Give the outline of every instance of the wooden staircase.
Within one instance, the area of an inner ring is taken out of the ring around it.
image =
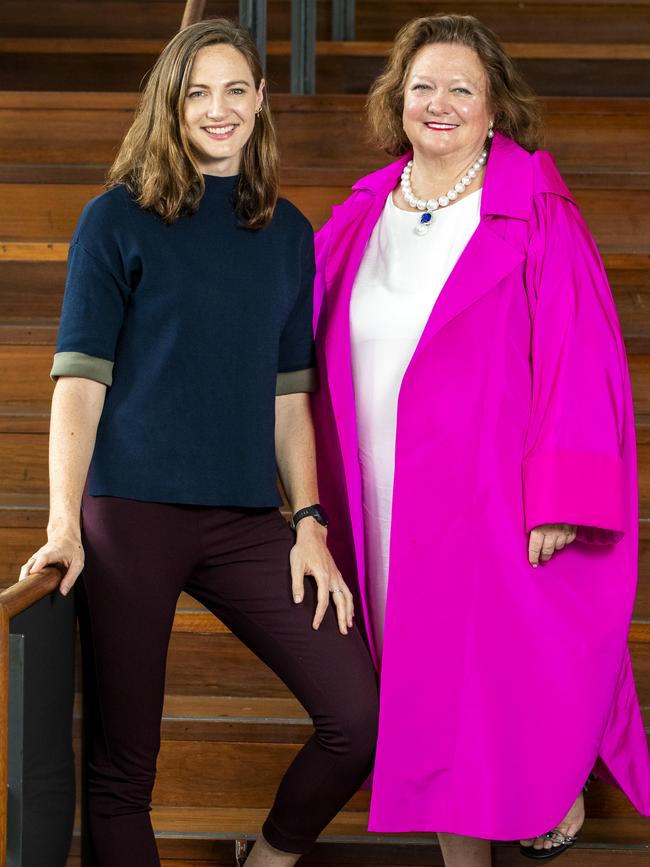
[[[47,435],[51,389],[49,372],[64,281],[67,244],[82,206],[101,190],[105,172],[131,119],[140,80],[180,20],[184,3],[161,0],[60,0],[29,3],[6,0],[0,10],[0,540],[6,563],[0,586],[12,584],[25,557],[42,543],[47,515]],[[647,143],[650,137],[650,2],[530,2],[477,0],[444,4],[445,10],[476,14],[503,37],[545,101],[548,146],[578,200],[604,256],[626,340],[636,402],[640,485],[640,582],[630,639],[639,695],[650,731],[650,174]],[[252,837],[260,827],[284,768],[311,732],[310,719],[276,676],[187,595],[180,596],[168,658],[167,688],[153,817],[163,864],[173,867],[234,864],[234,839]],[[295,97],[281,93],[288,88],[289,2],[272,0],[269,4],[269,76],[283,159],[282,190],[319,226],[327,218],[331,204],[344,198],[355,178],[387,162],[366,143],[362,94],[383,61],[389,40],[404,20],[436,10],[425,0],[358,0],[356,43],[327,43],[330,2],[318,2],[318,97]],[[318,847],[301,865],[441,866],[440,851],[429,835],[379,835],[366,833],[368,794],[361,791],[327,829]],[[650,827],[616,790],[596,782],[587,795],[588,820],[578,846],[563,857],[563,864],[579,867],[650,867]],[[516,845],[500,844],[493,849],[495,866],[522,864]],[[210,2],[207,13],[237,16],[236,2]],[[80,865],[78,835],[68,865]]]
[[[394,33],[408,19],[438,11],[476,15],[500,35],[532,85],[541,93],[549,95],[649,96],[650,23],[645,2],[618,3],[611,0],[596,2],[557,0],[547,3],[522,3],[516,0],[434,3],[423,0],[403,0],[391,3],[384,0],[358,1],[356,42],[329,42],[330,1],[318,0],[317,5],[317,92],[364,93],[381,68]],[[50,89],[81,91],[136,91],[166,40],[176,31],[184,3],[159,0],[140,2],[101,0],[102,20],[98,21],[97,2],[86,0],[25,3],[20,0],[5,0],[0,12],[0,89],[39,89],[45,79]],[[289,91],[290,25],[290,1],[269,0],[268,79],[276,92]],[[210,0],[206,15],[238,16],[237,2]]]

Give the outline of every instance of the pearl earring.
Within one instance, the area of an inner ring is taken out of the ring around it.
[[[492,139],[494,135],[493,122],[490,122],[488,131],[487,136],[490,139]]]

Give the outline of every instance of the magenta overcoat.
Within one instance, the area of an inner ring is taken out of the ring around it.
[[[650,815],[650,760],[632,675],[627,641],[636,583],[638,518],[634,417],[624,346],[611,293],[596,247],[571,195],[546,151],[530,154],[502,135],[495,136],[487,166],[479,225],[438,298],[402,382],[398,404],[389,581],[381,675],[380,727],[369,824],[371,832],[438,831],[495,839],[531,838],[560,823],[592,770],[620,786],[640,813]],[[330,545],[345,576],[357,576],[363,617],[368,625],[364,564],[362,495],[350,353],[349,304],[352,287],[365,247],[389,193],[398,182],[408,156],[358,181],[317,237],[316,337],[322,387],[314,399],[321,498],[331,515]],[[528,532],[549,521],[579,524],[579,540],[535,570],[527,562]]]

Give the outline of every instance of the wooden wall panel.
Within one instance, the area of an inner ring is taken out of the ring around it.
[[[295,756],[302,744],[285,744],[200,742],[188,741],[163,741],[158,760],[158,779],[152,799],[157,806],[217,806],[221,804],[237,807],[271,807],[277,787],[285,771]],[[367,809],[370,797],[366,791],[354,796],[348,809]]]
[[[528,2],[524,5],[516,0],[469,0],[465,2],[451,0],[444,5],[444,11],[475,15],[506,41],[555,41],[559,30],[570,42],[650,42],[650,26],[643,3],[584,0],[579,1]],[[10,36],[169,38],[179,26],[183,8],[182,0],[92,0],[33,0],[28,4],[15,0],[4,0],[0,16],[0,33]],[[398,3],[387,3],[382,0],[357,0],[357,38],[361,40],[391,40],[399,28],[409,19],[437,11],[428,0],[402,0]],[[290,0],[269,0],[269,39],[290,39]],[[206,16],[222,15],[233,18],[238,16],[238,4],[233,0],[208,0]],[[329,38],[330,0],[317,0],[317,18],[319,39]]]
[[[45,542],[46,535],[43,527],[4,527],[0,522],[0,549],[3,555],[3,564],[0,576],[0,590],[8,587],[17,580],[20,568],[27,558]],[[639,580],[634,615],[635,619],[650,619],[650,519],[641,519],[639,527]],[[183,593],[179,599],[177,608],[186,611],[203,611],[203,606],[191,597]]]
[[[642,3],[559,2],[525,2],[484,0],[447,0],[440,11],[475,16],[496,32],[501,40],[511,42],[529,41],[556,42],[559,34],[566,42],[637,42],[650,41],[650,20]],[[429,0],[402,0],[398,3],[387,3],[382,0],[357,0],[357,39],[364,40],[392,39],[399,28],[411,18],[433,14],[434,10]]]
[[[137,94],[48,94],[46,98],[30,93],[0,94],[0,161],[9,163],[109,165],[132,118]],[[650,114],[645,103],[639,100],[600,100],[555,98],[544,100],[546,147],[554,153],[561,169],[566,172],[584,172],[595,168],[600,173],[634,171],[633,181],[638,185],[645,161],[650,130]],[[363,174],[390,161],[388,157],[369,144],[362,97],[337,95],[308,98],[277,94],[272,97],[272,109],[278,131],[282,160],[287,167],[322,167],[331,170],[347,167]],[[42,126],[47,126],[48,136],[42,136]]]
[[[179,695],[217,695],[287,697],[288,690],[275,675],[232,635],[223,633],[203,634],[173,632],[168,658],[167,683],[167,692]],[[644,707],[650,705],[650,641],[644,640],[629,641],[640,702]]]
[[[28,408],[33,401],[50,401],[54,383],[48,377],[52,364],[52,348],[48,346],[14,346],[0,345],[0,406],[5,411],[18,411],[22,408]]]
[[[0,32],[5,36],[92,37],[170,38],[179,28],[184,8],[184,0],[31,0],[28,4],[20,0],[4,0],[0,10]],[[273,39],[290,39],[290,0],[268,0],[268,38]],[[221,16],[237,20],[239,12],[238,0],[208,0],[205,17]],[[317,23],[320,38],[329,38],[330,0],[317,0]]]
[[[34,48],[0,52],[0,89],[4,90],[111,91],[136,91],[141,89],[162,47],[161,43],[149,48],[130,45],[112,47],[113,53],[81,53],[78,46],[52,53],[38,53]],[[515,64],[536,93],[547,96],[649,97],[646,50],[642,45],[638,50],[639,58],[625,58],[636,53],[623,43],[613,54],[624,56],[613,59],[565,57],[557,50],[551,50],[548,57],[523,57],[515,60]],[[370,53],[318,54],[316,66],[316,88],[318,93],[366,94],[372,82],[384,69],[387,44],[377,43],[381,48]],[[266,76],[270,92],[287,93],[290,89],[290,64],[288,50],[282,45],[276,45],[279,51],[269,55]]]
[[[10,241],[46,240],[51,241],[68,241],[83,207],[89,199],[101,192],[101,186],[82,184],[5,184],[0,184],[0,238]],[[621,206],[621,192],[616,190],[573,189],[582,211],[602,253],[650,253],[650,190],[638,190],[625,198],[625,206]],[[349,187],[333,185],[315,186],[286,184],[281,193],[299,207],[318,229],[329,218],[332,205],[343,201],[349,194]]]
[[[65,282],[66,266],[65,262],[44,262],[30,261],[22,262],[0,261],[0,311],[3,325],[8,321],[28,321],[38,319],[58,319],[60,312]]]
[[[5,434],[0,436],[0,488],[3,492],[14,492],[26,495],[37,494],[42,494],[47,490],[48,470],[48,441],[46,436],[38,434]]]
[[[175,633],[172,637],[168,658],[166,692],[181,694],[287,697],[288,691],[279,678],[231,635],[217,635],[199,636],[188,633]]]

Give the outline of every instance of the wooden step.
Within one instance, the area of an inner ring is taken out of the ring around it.
[[[169,39],[179,29],[184,3],[180,0],[176,2],[127,2],[123,0],[102,2],[99,10],[97,2],[70,2],[66,0],[49,0],[45,2],[33,0],[28,4],[15,0],[5,0],[0,9],[0,31],[7,37],[20,36],[50,38],[62,37],[91,38],[95,36]],[[219,0],[225,15],[236,18],[238,13],[237,3]]]
[[[216,618],[207,612],[193,612],[189,615],[177,609],[167,657],[166,694],[181,696],[259,698],[290,698],[290,693],[279,678],[246,647]],[[650,620],[641,620],[631,624],[628,643],[632,659],[640,705],[645,708],[650,706]]]
[[[177,624],[172,635],[168,660],[167,691],[174,694],[193,695],[222,695],[286,697],[286,689],[277,677],[231,634],[222,632],[209,633],[196,631],[182,632]],[[629,643],[635,674],[640,704],[650,706],[650,645],[648,623],[632,623]],[[206,624],[210,621],[218,622],[210,615],[204,615]]]
[[[158,806],[205,806],[227,804],[231,806],[270,807],[280,780],[296,753],[313,733],[312,723],[295,699],[214,699],[167,695],[162,725],[162,744],[158,762],[158,778],[153,801]],[[625,796],[616,788],[596,780],[589,788],[586,806],[588,815],[593,818],[627,817],[634,818],[635,812]],[[365,791],[354,796],[347,808],[362,810],[369,806],[369,794]],[[296,716],[280,717],[288,711]]]
[[[0,163],[0,184],[48,184],[87,185],[103,191],[108,169],[104,165]],[[298,186],[344,187],[349,190],[359,178],[369,173],[372,169],[384,166],[388,160],[381,156],[375,165],[346,166],[332,160],[329,164],[319,166],[285,165],[280,168],[280,189]],[[578,169],[563,172],[563,178],[571,190],[609,190],[630,191],[650,189],[650,171],[636,170],[583,166]],[[304,161],[310,157],[303,152],[297,159]],[[600,157],[593,155],[592,162],[597,163]]]
[[[0,589],[4,589],[17,581],[21,565],[45,542],[45,526],[47,518],[47,505],[44,500],[39,508],[35,508],[27,527],[16,521],[16,509],[0,505],[0,548],[3,554],[3,567],[0,576]],[[638,620],[650,619],[650,520],[642,518],[639,523],[639,580],[634,609],[634,618]],[[203,611],[203,606],[184,592],[179,598],[178,609],[184,612]]]
[[[0,39],[0,90],[41,90],[49,87],[56,90],[129,91],[137,89],[152,67],[166,40],[151,39],[7,37]],[[650,96],[650,90],[645,73],[650,50],[647,43],[608,42],[576,43],[555,40],[550,42],[528,42],[506,43],[505,47],[535,91],[543,95],[582,96]],[[316,90],[320,93],[366,93],[371,83],[383,69],[391,43],[387,41],[343,42],[319,41],[316,46]],[[267,77],[273,90],[288,93],[290,77],[290,41],[270,41],[267,47]]]
[[[163,741],[158,759],[158,775],[153,797],[153,804],[166,807],[217,806],[222,803],[234,806],[270,809],[278,786],[286,769],[299,751],[301,744],[296,744],[189,741]],[[595,794],[586,800],[587,813],[591,818],[635,817],[635,810],[619,790],[603,783],[594,783]],[[368,809],[370,800],[368,792],[359,792],[349,801],[348,808],[356,810]]]
[[[123,37],[13,36],[1,36],[0,41],[0,52],[9,56],[23,57],[33,55],[40,58],[50,56],[63,57],[80,55],[92,59],[103,56],[132,56],[149,57],[154,61],[166,45],[166,40],[127,36]],[[620,60],[641,61],[650,59],[650,32],[645,40],[634,40],[572,41],[554,38],[550,40],[521,40],[503,43],[505,51],[515,60],[529,59]],[[371,40],[342,41],[318,40],[316,46],[316,58],[386,58],[393,45],[392,40]],[[291,53],[291,40],[270,40],[267,44],[267,58],[289,58]]]
[[[100,184],[132,119],[139,95],[132,93],[49,93],[44,106],[42,93],[18,92],[0,93],[0,165],[0,181],[57,182],[67,179],[85,182]],[[578,183],[599,183],[599,176],[633,173],[625,182],[641,183],[650,128],[650,116],[647,99],[549,98],[543,101],[547,148],[553,152],[563,173],[583,176]],[[359,176],[386,163],[389,157],[369,145],[363,97],[346,95],[304,97],[273,93],[271,102],[287,182],[291,182],[291,171],[316,168],[346,170],[351,173],[350,185]],[[42,124],[47,126],[48,136],[41,135]],[[61,170],[68,165],[68,175]]]
[[[5,242],[67,242],[71,236],[82,209],[87,202],[102,191],[102,186],[83,184],[47,184],[1,183],[0,188],[0,237]],[[624,198],[618,189],[573,188],[573,192],[577,201],[602,253],[650,255],[650,189],[641,189]],[[302,184],[282,186],[282,194],[296,205],[308,218],[317,229],[330,217],[332,205],[343,201],[350,193],[349,185],[337,185],[334,178],[323,184],[323,179],[307,174]],[[315,179],[319,185],[312,185]]]
[[[282,777],[307,738],[313,733],[311,727],[296,741],[265,740],[254,741],[254,734],[245,731],[245,722],[239,722],[236,727],[241,736],[240,740],[222,740],[215,731],[210,739],[165,739],[163,722],[163,737],[157,763],[157,780],[153,795],[153,803],[158,807],[216,807],[226,804],[231,807],[270,809]],[[592,819],[607,818],[635,819],[635,810],[620,790],[596,780],[590,790],[586,803],[587,814]],[[348,803],[347,809],[358,811],[368,810],[370,801],[369,791],[358,791]],[[193,727],[188,724],[188,735],[193,735]]]
[[[229,742],[279,743],[302,744],[312,735],[313,727],[310,718],[300,703],[292,696],[280,698],[227,696],[186,696],[167,693],[165,700],[161,732],[164,741],[191,740]]]
[[[157,762],[158,774],[153,796],[153,804],[163,807],[197,807],[224,804],[231,806],[270,809],[278,787],[285,772],[301,748],[302,743],[271,743],[163,740]],[[369,793],[359,791],[349,802],[349,809],[363,810],[369,807]]]
[[[0,32],[7,36],[92,38],[97,37],[107,38],[168,39],[179,29],[185,0],[102,0],[99,10],[96,0],[31,0],[27,7],[21,0],[5,0],[0,8]],[[289,0],[268,0],[266,14],[269,39],[289,39],[291,27],[291,6]],[[238,20],[239,6],[237,0],[208,0],[204,17],[220,16]],[[323,38],[328,38],[330,30],[330,3],[326,0],[317,0],[317,30]]]
[[[338,844],[318,843],[314,852],[300,859],[301,867],[356,867],[361,864],[376,867],[441,867],[444,863],[438,849],[431,855],[420,847],[407,853],[399,846],[384,844],[357,845],[348,843]],[[563,863],[578,867],[647,867],[650,859],[644,854],[640,854],[635,850],[609,849],[605,850],[586,848],[567,853]],[[208,860],[204,859],[197,849],[198,859],[187,860],[184,847],[178,858],[162,858],[161,867],[215,867],[219,865],[234,865],[234,842],[215,843],[210,846]],[[521,867],[521,857],[515,847],[507,849],[503,846],[493,850],[492,864],[496,867]],[[66,867],[80,867],[81,859],[71,855]]]
[[[57,321],[60,314],[66,275],[66,261],[51,262],[33,261],[5,261],[0,258],[0,322],[4,323],[25,322],[36,317],[41,321]]]
[[[207,808],[214,817],[216,811],[231,819],[230,834],[247,836],[249,832],[236,823],[239,810],[252,808],[263,813],[271,805],[275,790],[288,763],[312,730],[305,712],[294,699],[254,699],[171,696],[166,697],[162,728],[162,746],[158,766],[158,781],[154,795],[154,824],[160,816],[171,817],[177,807],[182,813],[181,827],[193,836],[201,836],[200,824],[192,820]],[[634,846],[639,834],[639,822],[626,799],[617,789],[596,781],[590,788],[587,799],[591,842],[602,844],[603,827],[609,828],[609,842]],[[359,792],[346,807],[346,814],[351,810],[364,822],[369,800],[369,792]],[[346,825],[345,837],[351,843],[356,824],[345,814],[338,819]],[[228,830],[221,831],[216,821],[210,830],[210,837],[228,837]],[[170,827],[167,823],[164,840],[170,839]],[[219,810],[219,804],[228,804],[228,811]],[[365,832],[361,825],[362,840],[367,842]]]
[[[554,41],[559,33],[569,42],[635,42],[650,41],[650,30],[645,3],[583,2],[576,3],[565,0],[528,4],[524,7],[515,0],[454,2],[445,3],[445,11],[476,16],[504,40],[515,42],[529,40]],[[9,37],[142,38],[170,38],[178,28],[184,3],[157,0],[153,15],[150,2],[127,2],[116,0],[103,0],[100,14],[94,0],[47,0],[33,0],[28,6],[19,0],[4,0],[0,15],[0,32]],[[433,14],[429,0],[401,0],[397,3],[388,3],[383,0],[356,0],[356,36],[362,40],[390,40],[404,23],[412,18]],[[290,39],[290,4],[285,0],[270,0],[267,11],[269,39]],[[324,0],[317,0],[317,33],[322,40],[330,37],[330,4]],[[206,16],[218,14],[237,19],[238,5],[231,0],[213,0],[207,5]]]
[[[352,867],[358,865],[381,867],[404,865],[411,867],[442,867],[443,862],[432,834],[403,834],[399,835],[367,833],[367,816],[365,812],[345,810],[326,828],[314,853],[301,859],[300,864],[306,867]],[[232,839],[253,839],[266,817],[266,810],[257,809],[215,808],[153,808],[152,817],[162,858],[183,858],[203,859],[209,864],[233,864]],[[593,819],[586,822],[580,839],[574,848],[563,855],[563,864],[571,864],[575,867],[612,867],[621,863],[625,867],[648,867],[650,856],[647,841],[647,821],[636,819]],[[516,844],[500,843],[493,846],[494,867],[520,867],[522,861]],[[73,857],[78,854],[78,836],[73,846]]]
[[[301,867],[350,867],[367,864],[376,867],[440,867],[444,863],[438,850],[433,854],[417,849],[407,855],[400,847],[377,844],[358,846],[347,843],[338,845],[325,843],[317,845],[315,852],[300,859]],[[648,865],[647,857],[634,851],[614,849],[605,851],[586,848],[567,855],[564,863],[579,867],[644,867]],[[178,859],[165,859],[161,861],[162,867],[207,867],[211,865],[233,865],[233,842],[217,844],[210,848],[209,860],[188,860],[181,854]],[[521,858],[516,848],[500,848],[493,851],[493,866],[500,867],[511,865],[521,866]],[[66,867],[79,867],[81,861],[72,855]]]
[[[0,260],[0,346],[41,345],[54,349],[66,275],[65,263],[16,262]],[[646,271],[609,269],[608,275],[627,347],[628,354],[650,355],[650,266]]]
[[[623,42],[630,43],[650,41],[650,21],[647,3],[599,2],[562,0],[522,3],[515,0],[502,0],[486,2],[479,0],[448,0],[444,4],[444,12],[475,16],[484,24],[496,32],[501,40],[508,42],[530,41],[553,42],[560,36],[563,41],[576,43],[591,42]],[[356,38],[362,40],[392,39],[399,28],[410,19],[432,14],[432,4],[426,0],[402,0],[393,3],[382,0],[356,0]]]
[[[44,498],[47,494],[49,484],[48,471],[48,439],[46,433],[1,433],[0,438],[0,491]],[[637,446],[638,456],[639,500],[642,515],[650,514],[650,444],[639,442]],[[34,419],[28,416],[28,422]]]
[[[26,263],[43,264],[47,267],[66,262],[69,246],[69,242],[55,242],[42,239],[33,241],[17,241],[0,239],[0,264],[11,263],[21,265]],[[646,279],[640,272],[650,271],[650,252],[628,253],[622,253],[602,252],[602,260],[609,274],[615,271],[630,273],[629,279],[639,281],[642,285]]]
[[[193,695],[288,698],[288,690],[276,675],[249,650],[230,633],[224,632],[210,634],[191,632],[180,632],[175,630],[172,634],[168,656],[166,692],[179,695]]]

